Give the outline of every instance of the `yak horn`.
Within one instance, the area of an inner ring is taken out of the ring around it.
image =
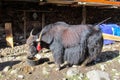
[[[39,38],[35,41],[40,41],[42,36],[43,31],[43,29],[40,33]]]
[[[34,29],[32,29],[30,33],[30,35],[31,37]]]

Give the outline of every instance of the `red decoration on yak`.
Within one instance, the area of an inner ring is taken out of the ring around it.
[[[37,51],[40,51],[41,49],[40,43],[38,43],[36,49],[37,47]]]

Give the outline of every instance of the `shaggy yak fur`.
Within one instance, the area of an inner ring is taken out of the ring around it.
[[[32,43],[28,45],[28,47],[27,56],[32,58],[34,55],[38,53],[37,48],[36,50],[37,42],[32,42]]]
[[[64,22],[55,22],[57,23],[50,24],[46,26],[42,29],[42,36],[41,41],[43,41],[50,45],[49,47],[53,54],[54,60],[60,70],[61,66],[60,65],[66,61],[69,65],[77,65],[83,62],[84,62],[85,66],[88,62],[89,63],[95,59],[101,52],[103,45],[103,37],[101,32],[98,26],[88,25],[71,25],[67,24]]]
[[[38,37],[37,35],[32,35],[33,30],[32,30],[29,37],[27,38],[26,43],[28,47],[27,56],[29,57],[33,57],[36,53],[37,55],[37,51],[38,52],[36,47],[37,47],[38,42],[35,40],[39,38]]]

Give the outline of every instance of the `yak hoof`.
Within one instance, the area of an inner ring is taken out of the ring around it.
[[[61,66],[62,65],[58,64],[56,66],[56,71],[60,71],[61,70]]]
[[[83,64],[79,67],[85,67],[85,64]]]
[[[71,66],[75,68],[79,66],[76,65]]]
[[[60,68],[56,68],[56,71],[60,71]]]

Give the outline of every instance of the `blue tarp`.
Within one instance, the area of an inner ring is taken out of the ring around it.
[[[105,33],[117,36],[120,36],[120,26],[119,26],[116,24],[102,24],[99,26],[102,32]],[[112,40],[108,40],[104,39],[104,44],[111,44],[115,42]]]

